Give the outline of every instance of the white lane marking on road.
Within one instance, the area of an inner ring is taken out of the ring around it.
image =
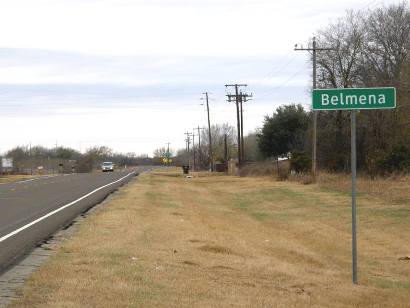
[[[29,182],[40,179],[41,178],[34,178],[32,179],[24,180],[16,182],[14,183],[19,184],[20,184]]]
[[[51,178],[55,177],[60,176],[59,174],[56,174],[52,175],[47,175],[41,177],[43,178]]]
[[[41,178],[34,178],[32,179],[25,180],[14,182],[10,182],[0,183],[0,185],[13,184],[19,184],[28,182],[40,179]]]
[[[19,228],[0,238],[0,243],[17,234],[26,229],[59,212],[66,208],[67,208],[75,204],[91,195],[100,190],[104,188],[119,182],[133,174],[135,174],[135,172],[130,172],[132,173],[129,173],[125,176],[115,181],[102,186],[79,198],[45,215]]]
[[[20,184],[29,182],[37,180],[44,179],[52,178],[57,176],[59,175],[50,175],[46,176],[42,176],[30,179],[19,181],[18,182],[14,182],[14,184]],[[13,184],[13,182],[10,183]]]

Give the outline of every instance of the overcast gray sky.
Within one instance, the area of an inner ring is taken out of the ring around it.
[[[244,122],[245,132],[253,131],[262,125],[263,118],[281,104],[300,103],[309,106],[310,67],[307,62],[308,53],[292,51],[295,43],[306,44],[316,31],[343,16],[348,9],[371,9],[398,1],[310,0],[278,1],[266,0],[38,0],[0,0],[0,153],[17,145],[38,144],[51,147],[57,144],[83,150],[93,145],[106,145],[117,151],[153,154],[153,150],[170,142],[173,148],[184,148],[184,132],[206,124],[206,114],[200,100],[203,91],[211,92],[211,123],[229,123],[236,126],[235,106],[225,101],[225,83],[248,83],[248,92],[253,92],[254,99],[245,105]]]

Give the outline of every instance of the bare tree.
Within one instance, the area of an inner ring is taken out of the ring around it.
[[[317,58],[318,86],[326,88],[330,87],[335,88],[347,88],[357,85],[359,79],[360,61],[362,50],[362,44],[364,35],[363,30],[363,19],[361,14],[350,11],[345,18],[341,18],[337,22],[318,32],[317,39],[319,46],[326,46],[333,49],[322,51],[317,54]]]
[[[396,5],[392,5],[386,8],[380,8],[369,12],[365,22],[365,40],[363,57],[364,59],[362,71],[362,83],[369,86],[384,84],[383,85],[399,86],[397,84],[400,80],[404,65],[408,58],[410,43],[410,14],[406,1]]]
[[[224,159],[225,134],[227,135],[228,155],[230,156],[227,158],[235,157],[235,146],[236,131],[234,127],[226,123],[222,124],[216,124],[211,126],[211,131],[212,145],[214,161],[223,161]],[[209,148],[208,146],[209,142],[208,133],[208,129],[204,129],[201,133],[201,156],[202,160],[200,165],[204,167],[209,165]]]
[[[362,51],[362,44],[364,35],[363,28],[364,23],[362,14],[349,11],[345,17],[340,19],[335,23],[318,32],[317,39],[319,46],[325,46],[333,49],[322,51],[317,54],[317,65],[318,79],[317,83],[319,88],[345,88],[357,86],[360,81],[360,74]],[[344,111],[338,111],[334,112],[321,112],[319,115],[318,153],[319,163],[325,164],[332,169],[345,169],[348,164],[348,130],[349,114]],[[328,156],[329,151],[334,155]]]

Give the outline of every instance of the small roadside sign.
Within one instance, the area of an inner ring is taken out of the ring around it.
[[[9,169],[13,168],[13,159],[11,158],[2,158],[1,161],[1,167],[5,169]]]
[[[380,87],[376,88],[348,88],[326,89],[314,89],[312,94],[313,110],[342,110],[365,109],[391,109],[396,107],[396,90],[392,87]]]

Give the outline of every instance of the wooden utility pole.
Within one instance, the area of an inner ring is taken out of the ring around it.
[[[314,179],[315,180],[316,180],[317,172],[317,112],[319,111],[314,110],[313,113],[313,122],[312,145],[312,175]],[[296,43],[294,50],[297,51],[305,51],[312,52],[313,61],[313,86],[312,84],[313,89],[317,89],[316,74],[316,59],[317,51],[335,50],[333,49],[335,48],[318,48],[317,46],[316,39],[317,38],[313,37],[313,42],[312,47],[305,48],[304,49],[302,45],[299,49]]]
[[[235,94],[227,94],[228,102],[235,102],[236,106],[237,116],[237,131],[238,137],[237,135],[238,151],[238,160],[239,166],[244,158],[243,135],[243,114],[242,103],[247,102],[252,95],[245,94],[239,91],[239,87],[246,87],[246,84],[233,84],[231,85],[225,85],[225,87],[235,87]]]
[[[196,134],[192,133],[192,137],[193,143],[192,147],[193,155],[193,169],[195,172],[196,168],[196,160],[195,145],[195,135]]]
[[[242,161],[245,161],[244,139],[244,130],[243,113],[243,102],[246,102],[250,100],[249,97],[252,97],[252,93],[251,95],[247,95],[241,92],[240,93],[239,97],[240,103],[240,112],[241,116],[240,120],[241,124],[241,149]]]
[[[224,137],[224,159],[226,167],[227,169],[228,161],[228,154],[227,139],[227,135],[225,132]]]
[[[209,99],[208,92],[204,92],[205,96],[207,110],[208,124],[208,132],[209,152],[210,170],[213,171],[214,171],[213,157],[212,142],[211,129],[210,120],[209,103]]]
[[[238,97],[240,106],[240,120],[241,126],[240,124],[241,132],[241,160],[244,161],[244,144],[243,127],[243,109],[242,96],[242,92],[240,92],[240,96]]]
[[[196,129],[195,127],[194,130],[197,129],[198,133],[198,157],[199,155],[198,159],[199,163],[198,164],[199,169],[201,169],[202,156],[201,149],[201,135],[200,130],[202,130],[205,128],[200,128],[199,125]]]
[[[165,143],[167,144],[167,148],[166,161],[166,165],[169,166],[170,156],[169,148],[170,142]]]
[[[190,137],[192,133],[188,132],[185,133],[185,134],[187,137],[186,141],[187,143],[187,148],[186,146],[187,154],[187,159],[188,167],[190,167]]]

